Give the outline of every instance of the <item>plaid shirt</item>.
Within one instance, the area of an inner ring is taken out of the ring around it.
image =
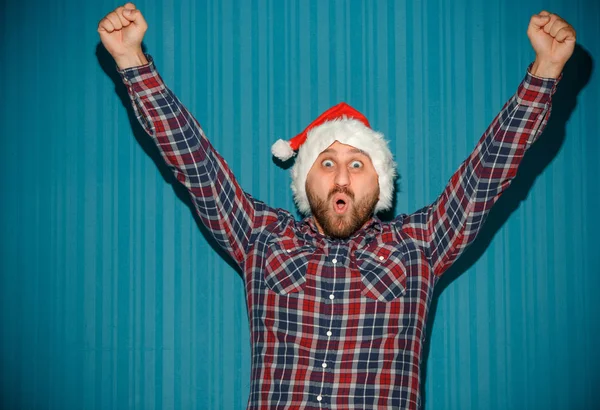
[[[243,191],[225,161],[210,144],[199,124],[164,83],[151,62],[147,65],[121,71],[139,121],[154,140],[179,181],[188,189],[198,214],[219,245],[236,261],[244,276],[251,335],[251,383],[248,409],[347,409],[420,408],[420,368],[426,320],[434,286],[440,276],[475,238],[489,210],[510,183],[525,152],[541,133],[549,116],[551,100],[558,80],[536,78],[528,73],[512,97],[482,136],[471,155],[464,161],[434,203],[410,215],[402,214],[385,224],[374,216],[365,227],[346,240],[333,240],[320,234],[311,217],[298,221],[288,211],[272,208]]]

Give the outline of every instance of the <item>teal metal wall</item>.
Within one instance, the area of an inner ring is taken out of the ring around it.
[[[530,16],[544,8],[561,14],[576,27],[580,46],[565,72],[547,131],[528,154],[517,179],[493,211],[480,238],[440,283],[430,320],[424,389],[427,409],[598,409],[600,373],[600,258],[599,109],[600,3],[595,0],[500,1],[448,0],[415,1],[165,0],[137,2],[150,24],[145,43],[167,83],[198,118],[247,191],[274,206],[293,209],[288,173],[273,164],[269,146],[278,138],[294,136],[323,110],[344,99],[365,113],[374,127],[388,135],[402,175],[395,212],[411,212],[433,201],[488,124],[517,87],[533,55],[525,33]],[[0,270],[0,408],[5,409],[244,409],[249,389],[249,338],[242,278],[205,237],[191,213],[186,198],[131,115],[122,85],[115,85],[115,68],[98,44],[97,21],[119,4],[106,1],[16,2],[0,1],[0,123],[1,239]]]

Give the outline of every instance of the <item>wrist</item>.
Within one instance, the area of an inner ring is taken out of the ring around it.
[[[134,52],[122,55],[114,58],[116,63],[120,70],[122,70],[133,67],[140,66],[148,64],[148,61],[141,49]]]
[[[558,78],[562,72],[564,65],[551,62],[546,60],[540,59],[536,57],[536,58],[530,69],[530,73],[536,77],[547,78]]]

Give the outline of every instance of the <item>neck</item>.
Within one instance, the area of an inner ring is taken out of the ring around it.
[[[324,235],[324,232],[322,227],[314,216],[311,216],[311,218],[315,225],[317,229],[320,234]]]

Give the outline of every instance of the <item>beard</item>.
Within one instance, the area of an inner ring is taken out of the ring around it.
[[[324,234],[336,239],[345,239],[349,237],[358,230],[369,220],[373,213],[378,200],[378,194],[369,195],[357,202],[354,201],[354,193],[347,188],[343,187],[336,187],[330,191],[326,200],[320,198],[307,187],[306,191],[312,214],[322,229]],[[336,214],[331,207],[331,198],[337,193],[342,193],[348,196],[351,200],[351,206],[349,210],[343,214]]]

